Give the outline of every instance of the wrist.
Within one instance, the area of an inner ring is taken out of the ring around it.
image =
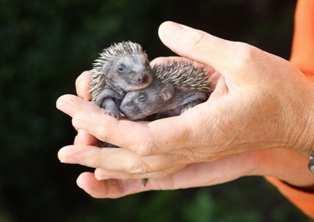
[[[306,85],[304,88],[305,92],[303,93],[305,94],[302,98],[302,105],[299,106],[303,106],[303,112],[299,113],[298,114],[298,115],[300,119],[295,121],[298,123],[299,127],[295,126],[296,138],[296,142],[289,148],[291,148],[304,155],[307,156],[307,162],[309,157],[309,156],[312,152],[314,149],[314,82],[309,80],[306,81]]]
[[[298,187],[302,189],[310,189],[314,188],[314,175],[309,171],[307,166],[308,162],[308,157],[293,150],[285,149],[270,149],[266,150],[261,150],[258,155],[256,165],[255,175],[266,176],[274,177],[279,179],[292,186]]]

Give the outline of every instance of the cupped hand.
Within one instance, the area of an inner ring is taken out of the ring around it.
[[[285,150],[283,152],[294,152],[288,148],[302,152],[308,150],[313,145],[311,137],[313,121],[311,117],[313,94],[313,85],[292,65],[288,61],[244,43],[234,42],[220,39],[204,32],[166,21],[160,28],[159,35],[164,44],[180,55],[199,62],[213,66],[221,75],[211,96],[208,101],[189,110],[179,116],[146,123],[138,123],[125,120],[117,120],[109,116],[104,115],[102,110],[94,105],[77,97],[68,95],[60,98],[57,104],[58,108],[73,117],[73,124],[77,129],[85,131],[101,140],[119,145],[121,149],[101,149],[91,145],[81,144],[63,148],[59,153],[59,157],[63,162],[80,164],[100,169],[95,171],[97,179],[113,178],[130,179],[154,177],[144,189],[176,188],[211,184],[205,174],[210,169],[216,169],[216,172],[226,176],[217,182],[224,182],[242,176],[251,174],[256,168],[256,161],[260,158],[254,158],[247,153],[253,153],[253,157],[258,153],[269,152],[261,149]],[[125,190],[117,192],[125,194],[139,191],[138,180],[119,182],[120,186]],[[105,186],[106,183],[97,182],[92,174],[82,174],[79,184],[87,181],[96,186]],[[176,175],[184,175],[183,179],[192,178],[192,173],[196,179],[184,183],[188,185],[181,185]],[[238,166],[242,162],[242,167],[232,171],[229,162],[234,166]],[[158,179],[166,174],[172,173],[180,168],[178,173]],[[176,185],[163,186],[167,180]],[[126,187],[131,187],[136,190],[127,190]],[[202,163],[209,160],[213,162]],[[213,166],[219,166],[219,170]],[[185,176],[190,173],[189,177]]]

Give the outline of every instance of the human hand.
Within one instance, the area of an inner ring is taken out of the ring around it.
[[[100,166],[111,173],[118,170],[123,171],[123,175],[129,178],[142,177],[159,172],[171,171],[174,167],[223,157],[227,155],[246,152],[254,149],[267,148],[283,148],[292,147],[298,150],[310,147],[312,141],[308,139],[312,130],[309,123],[313,97],[311,93],[312,84],[289,63],[282,59],[245,44],[226,41],[185,27],[175,27],[170,23],[166,23],[161,28],[160,35],[165,44],[179,54],[193,59],[203,63],[213,65],[222,75],[211,97],[207,102],[196,107],[177,117],[145,123],[133,123],[125,120],[117,121],[102,114],[101,110],[74,97],[67,96],[60,99],[58,107],[74,117],[73,123],[79,129],[84,129],[102,140],[117,144],[124,148],[113,151],[103,151],[93,147],[89,150],[77,148],[66,148],[60,152],[60,157],[63,161],[77,163],[94,167]],[[111,162],[117,156],[117,164],[108,166],[103,162]],[[98,158],[106,155],[106,159]],[[174,39],[174,34],[180,37]],[[233,59],[235,53],[237,58]],[[168,35],[164,33],[168,30]]]

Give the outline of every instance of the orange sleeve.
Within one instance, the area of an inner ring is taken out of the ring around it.
[[[294,35],[293,40],[291,60],[292,63],[298,66],[299,69],[304,73],[312,80],[314,80],[314,0],[298,0],[295,17]],[[312,218],[314,218],[314,193],[302,191],[290,186],[279,180],[274,178],[267,178],[268,181],[272,183],[275,187],[295,205],[303,211],[307,215]]]
[[[291,62],[298,66],[301,70],[308,75],[314,76],[314,0],[299,0],[297,5],[295,17],[295,21],[293,42],[292,49]]]
[[[301,209],[302,212],[310,217],[314,219],[314,193],[310,192],[306,192],[301,190],[299,190],[294,187],[290,186],[287,184],[281,181],[276,178],[270,177],[265,178],[271,183],[291,202],[296,206]]]

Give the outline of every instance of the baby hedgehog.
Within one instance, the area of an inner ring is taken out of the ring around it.
[[[142,89],[150,85],[153,79],[152,74],[147,55],[139,44],[129,41],[121,42],[114,44],[109,47],[104,49],[100,55],[100,57],[96,59],[93,65],[91,82],[90,84],[92,100],[99,106],[105,109],[106,113],[117,118],[121,118],[121,113],[119,109],[120,104],[125,94],[130,91]]]
[[[160,64],[153,66],[154,79],[151,85],[146,88],[140,90],[129,92],[126,94],[120,105],[120,109],[129,120],[141,120],[154,114],[153,119],[178,115],[185,111],[187,109],[207,100],[211,92],[211,88],[208,73],[205,68],[198,68],[188,61],[172,61],[165,64]]]

